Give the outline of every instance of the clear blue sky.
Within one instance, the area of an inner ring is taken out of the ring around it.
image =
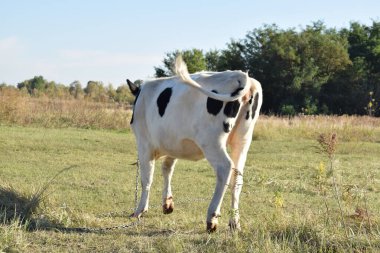
[[[154,66],[160,66],[165,53],[180,49],[200,48],[206,51],[213,49],[223,49],[229,40],[243,38],[247,32],[266,24],[276,23],[280,28],[301,27],[309,25],[314,21],[321,20],[329,27],[348,27],[351,21],[357,21],[361,23],[371,25],[373,20],[380,21],[380,0],[374,0],[320,0],[316,1],[298,0],[206,0],[176,1],[166,0],[156,1],[136,0],[130,1],[107,0],[0,0],[0,82],[15,84],[38,75],[43,75],[47,80],[68,84],[77,79],[85,86],[88,80],[102,81],[106,85],[110,83],[117,87],[127,79],[145,79],[154,76]]]

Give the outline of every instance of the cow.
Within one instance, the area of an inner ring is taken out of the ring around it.
[[[247,73],[240,71],[208,72],[200,72],[190,75],[184,62],[181,57],[176,57],[174,69],[176,75],[172,77],[154,79],[144,82],[141,86],[127,80],[128,85],[135,98],[131,122],[131,126],[136,138],[139,159],[142,191],[140,201],[132,216],[138,218],[148,210],[150,189],[153,179],[155,161],[162,157],[162,171],[164,182],[164,187],[162,195],[163,213],[168,214],[173,212],[174,206],[171,181],[177,159],[183,159],[195,161],[205,158],[214,169],[216,176],[216,184],[214,193],[207,212],[207,231],[212,233],[216,230],[222,202],[226,189],[230,186],[232,193],[232,216],[229,221],[230,228],[234,230],[240,230],[239,213],[239,197],[242,189],[244,168],[254,129],[262,103],[262,88],[258,81],[249,77]],[[226,150],[230,147],[230,155]]]

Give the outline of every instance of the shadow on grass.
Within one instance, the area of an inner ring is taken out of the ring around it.
[[[46,194],[44,194],[51,183],[51,180],[45,186],[35,193],[29,196],[21,193],[11,187],[6,187],[0,186],[0,224],[9,225],[16,224],[23,227],[28,231],[45,230],[69,233],[103,233],[110,230],[117,229],[117,227],[101,228],[70,227],[66,227],[62,224],[54,220],[50,220],[44,215],[38,212],[40,204]],[[136,226],[138,222],[131,222],[128,227]]]
[[[29,195],[18,192],[17,190],[10,186],[0,186],[0,224],[10,225],[16,223],[19,225],[24,226],[27,230],[31,231],[39,229],[44,229],[49,230],[59,228],[63,228],[63,226],[57,222],[51,221],[44,217],[44,215],[39,215],[39,217],[34,217],[38,215],[36,215],[42,200],[46,197],[48,188],[56,179],[59,175],[77,166],[69,166],[69,167],[62,169],[43,185],[39,190],[34,193]]]
[[[40,200],[39,196],[35,195],[30,197],[24,195],[18,192],[14,189],[10,187],[0,187],[0,219],[3,223],[8,224],[17,219],[23,224],[28,220],[30,220],[32,215],[36,210],[39,206]]]
[[[50,220],[42,214],[38,214],[38,209],[43,198],[43,193],[39,191],[31,196],[26,196],[18,192],[11,187],[4,187],[0,186],[0,224],[11,225],[15,223],[20,226],[22,226],[28,231],[45,230],[49,230],[65,232],[75,232],[86,233],[95,232],[84,228],[74,228],[66,227],[62,224],[56,221]]]
[[[33,194],[28,196],[17,191],[11,187],[6,187],[0,186],[0,223],[7,225],[10,225],[16,223],[21,226],[24,226],[27,230],[32,231],[38,229],[43,229],[49,226],[59,226],[61,225],[47,220],[47,219],[42,216],[36,218],[35,215],[44,196],[43,194],[46,190],[40,190]]]
[[[104,233],[104,232],[116,229],[123,229],[137,225],[139,222],[137,221],[122,225],[113,227],[97,228],[75,227],[66,227],[61,223],[55,220],[50,219],[39,210],[40,205],[43,199],[48,195],[47,190],[60,174],[77,166],[71,166],[61,170],[57,173],[49,180],[36,192],[30,195],[22,193],[10,186],[0,186],[0,225],[11,225],[16,224],[23,227],[28,231],[45,230],[69,233]]]

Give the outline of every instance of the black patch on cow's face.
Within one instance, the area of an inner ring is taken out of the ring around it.
[[[133,110],[131,119],[130,124],[132,124],[134,120],[134,116],[135,106],[140,93],[140,90],[142,89],[138,89],[138,91],[133,95],[135,95],[135,99],[133,105]]]
[[[160,95],[158,96],[157,103],[159,113],[161,117],[164,115],[166,109],[171,97],[172,93],[172,88],[166,88],[166,89],[162,91]]]
[[[223,129],[225,133],[229,133],[230,131],[230,124],[227,122],[223,122]]]
[[[223,106],[223,102],[219,100],[218,100],[208,97],[207,102],[207,109],[208,113],[209,113],[216,116],[219,113]],[[212,90],[212,92],[217,93],[219,93],[215,90]]]
[[[255,117],[256,111],[258,105],[259,95],[257,92],[255,95],[254,101],[252,107],[252,119]]]
[[[244,89],[243,87],[241,87],[237,88],[234,92],[231,93],[231,97],[233,97],[239,94],[240,91]]]
[[[247,110],[245,119],[247,120],[251,117],[249,117],[250,115],[250,111],[248,111]]]
[[[226,103],[224,110],[224,114],[228,117],[235,118],[239,110],[240,106],[240,102],[237,100],[234,101]]]

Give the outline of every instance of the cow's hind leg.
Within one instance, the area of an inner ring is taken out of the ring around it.
[[[248,115],[256,115],[256,118],[249,117],[245,117],[235,128],[233,133],[230,137],[228,143],[231,148],[231,158],[235,166],[232,173],[230,185],[231,187],[232,196],[231,200],[232,214],[229,221],[229,225],[232,230],[240,230],[239,203],[240,194],[242,190],[243,182],[243,174],[248,152],[250,145],[252,141],[252,137],[254,128],[259,112],[261,104],[261,101],[259,101],[259,96],[256,92],[254,103],[250,102],[246,104],[244,110],[248,111]],[[251,112],[251,108],[255,111]]]
[[[173,212],[174,208],[173,195],[172,196],[171,185],[171,180],[173,173],[175,164],[177,160],[175,158],[169,157],[165,157],[165,158],[162,164],[162,171],[164,182],[163,195],[162,193],[163,203],[163,213],[165,214],[169,214]]]
[[[214,194],[208,209],[207,216],[207,232],[213,232],[216,230],[218,222],[218,218],[220,215],[220,210],[224,195],[228,186],[231,174],[232,162],[227,153],[225,149],[219,146],[220,147],[216,147],[210,148],[204,151],[205,156],[214,169],[216,174],[216,185]]]
[[[231,157],[234,163],[235,167],[232,172],[230,184],[232,196],[231,200],[232,214],[229,221],[229,225],[232,230],[240,230],[239,201],[240,194],[242,190],[243,182],[243,173],[249,147],[251,142],[250,139],[242,142],[243,138],[235,142],[231,143]]]
[[[148,211],[149,201],[149,194],[151,185],[153,181],[153,178],[155,161],[152,155],[151,156],[151,152],[147,152],[147,150],[139,150],[140,171],[141,179],[141,187],[142,189],[140,201],[138,206],[133,215],[135,217],[139,218],[144,212]]]

